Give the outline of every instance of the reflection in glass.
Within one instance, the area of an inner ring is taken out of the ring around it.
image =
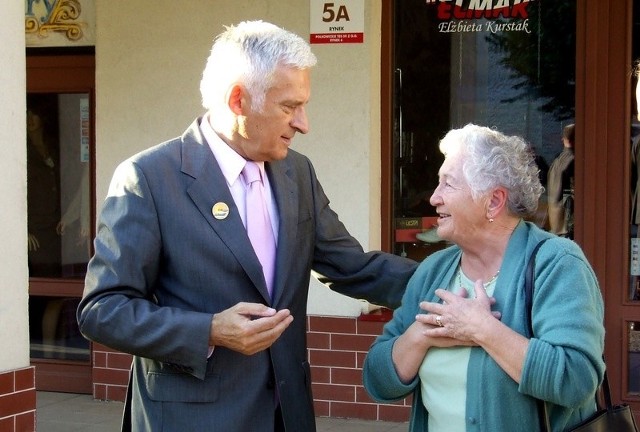
[[[628,343],[628,363],[629,367],[628,374],[628,392],[632,394],[640,394],[640,322],[628,322],[628,329],[629,338]]]
[[[630,258],[629,267],[629,282],[628,301],[640,301],[640,233],[638,229],[640,225],[640,112],[639,108],[640,102],[640,33],[638,29],[640,25],[640,10],[637,6],[638,1],[633,1],[633,29],[632,52],[632,69],[630,74],[632,91],[630,97],[631,104],[630,135],[631,142],[629,143],[631,164],[630,169],[630,229],[629,254]]]
[[[79,331],[75,314],[80,298],[53,297],[31,296],[29,300],[30,320],[30,351],[31,358],[48,359],[60,359],[78,361],[88,361],[90,353],[89,348],[89,342],[83,338]]]
[[[27,144],[28,254],[29,276],[33,278],[74,279],[83,279],[90,255],[90,182],[89,155],[90,135],[89,94],[65,94],[43,93],[27,95]],[[89,344],[79,333],[75,311],[80,298],[32,296],[29,301],[30,336],[31,358],[75,360],[85,362],[89,360]]]
[[[60,173],[59,164],[59,139],[56,96],[45,96],[28,98],[27,125],[27,163],[28,185],[28,251],[30,276],[59,276],[61,259],[60,253],[61,245],[60,239],[55,230],[61,214],[60,204],[59,177]]]
[[[28,204],[28,241],[29,273],[31,277],[49,277],[82,278],[86,272],[86,267],[90,254],[90,244],[89,137],[89,100],[87,94],[29,94],[27,101],[27,148]]]
[[[470,122],[495,128],[505,133],[522,136],[532,145],[540,171],[540,181],[546,187],[548,170],[563,148],[562,136],[564,127],[574,122],[575,96],[576,0],[558,0],[551,2],[528,2],[520,10],[526,9],[527,16],[505,17],[499,14],[486,14],[468,10],[463,20],[446,14],[446,8],[438,8],[439,3],[420,0],[394,1],[393,177],[393,205],[395,252],[418,260],[447,245],[440,241],[434,228],[435,211],[428,201],[438,181],[438,170],[443,160],[437,144],[449,129],[461,127]],[[538,212],[530,219],[545,229],[550,229],[546,195],[541,198]],[[559,201],[564,216],[564,189],[571,190],[563,186]]]

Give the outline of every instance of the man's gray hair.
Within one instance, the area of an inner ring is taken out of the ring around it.
[[[210,111],[226,103],[225,96],[229,87],[235,83],[243,84],[252,97],[252,108],[261,111],[264,103],[266,93],[272,85],[272,78],[277,67],[282,66],[300,69],[312,68],[317,62],[316,56],[311,52],[309,44],[299,36],[270,23],[259,21],[246,21],[229,27],[215,38],[200,84],[203,106]]]

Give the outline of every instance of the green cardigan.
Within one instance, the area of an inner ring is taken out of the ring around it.
[[[466,431],[506,432],[538,430],[536,397],[546,401],[553,431],[561,431],[590,416],[595,410],[594,394],[603,377],[604,367],[602,355],[604,347],[603,302],[596,277],[581,249],[573,241],[550,234],[523,220],[513,232],[506,250],[494,294],[497,302],[493,309],[502,312],[501,321],[519,333],[526,334],[524,291],[524,275],[527,262],[533,248],[542,238],[551,237],[540,249],[536,257],[535,280],[532,315],[534,336],[530,341],[523,367],[520,385],[512,380],[481,347],[472,348],[467,374]],[[364,386],[373,398],[382,402],[391,402],[413,394],[410,431],[427,431],[427,412],[422,404],[419,377],[406,385],[399,380],[392,361],[392,350],[395,340],[414,322],[416,313],[425,313],[417,307],[421,300],[440,301],[434,294],[435,289],[448,286],[460,261],[461,251],[458,246],[451,246],[430,256],[422,262],[408,284],[402,303],[370,349],[363,368]]]

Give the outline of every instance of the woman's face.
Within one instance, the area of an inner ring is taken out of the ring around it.
[[[446,157],[439,171],[439,183],[430,199],[430,204],[434,206],[439,216],[437,233],[440,238],[459,244],[471,241],[476,237],[474,235],[486,221],[486,210],[482,204],[473,200],[470,187],[464,177],[462,170],[465,156],[463,152],[459,151]]]

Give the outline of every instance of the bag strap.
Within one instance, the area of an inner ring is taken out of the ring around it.
[[[614,408],[612,403],[608,379],[606,370],[606,366],[603,377],[603,381],[600,388],[601,388],[603,393],[605,404],[607,411],[612,412]],[[597,397],[597,390],[596,392],[596,401],[597,409],[600,410],[601,406],[599,401]],[[603,358],[604,361],[604,355]]]
[[[535,258],[538,251],[544,242],[550,238],[547,238],[540,241],[533,250],[529,259],[525,273],[525,313],[527,321],[527,329],[529,338],[533,337],[532,318],[532,313],[533,293],[535,278]],[[537,403],[540,428],[541,432],[549,432],[551,429],[545,402],[541,399],[536,399]],[[606,369],[605,369],[603,381],[600,387],[603,391],[604,399],[607,411],[612,412],[613,408]],[[597,410],[602,408],[597,396],[598,388],[595,395]]]
[[[535,258],[538,251],[542,245],[549,238],[545,238],[538,243],[533,250],[529,259],[525,273],[525,313],[527,325],[527,332],[529,338],[533,337],[532,316],[533,291],[535,278]],[[536,399],[537,404],[540,429],[543,432],[549,432],[551,429],[545,403],[542,399]]]
[[[545,241],[550,238],[545,238],[538,243],[533,250],[529,259],[525,273],[525,314],[528,326],[527,329],[529,338],[533,337],[532,316],[533,291],[535,279],[535,258],[539,249]]]

